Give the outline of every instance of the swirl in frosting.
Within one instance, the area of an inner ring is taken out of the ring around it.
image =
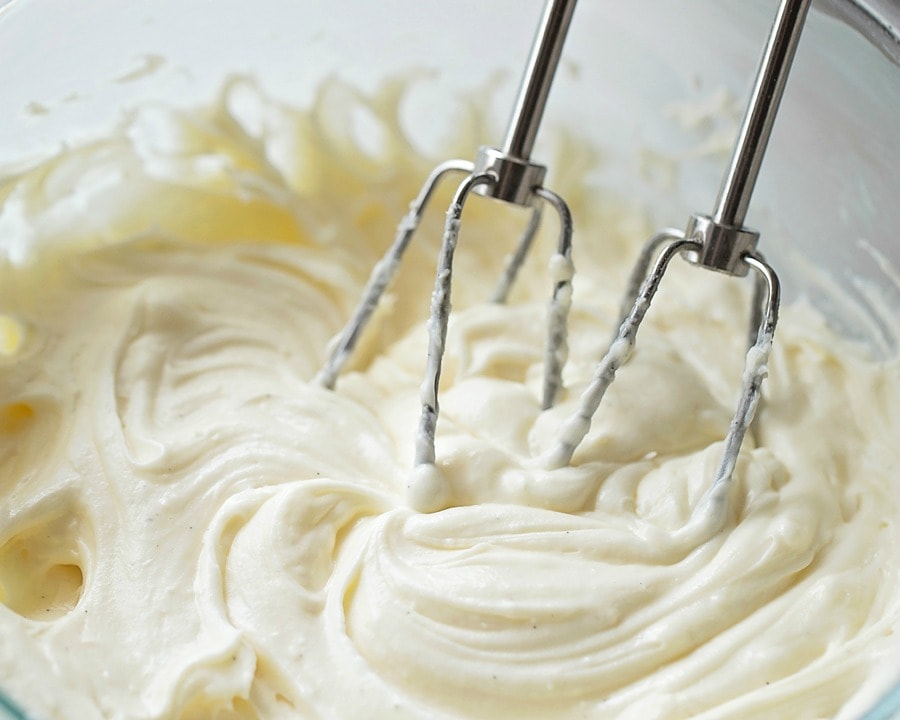
[[[402,82],[372,99],[334,83],[309,113],[283,107],[236,80],[212,109],[190,113],[144,108],[113,137],[63,154],[0,185],[0,239],[5,255],[0,284],[0,687],[38,718],[257,718],[850,718],[898,666],[900,627],[900,444],[900,363],[877,361],[831,332],[820,314],[801,302],[785,309],[771,357],[763,407],[741,451],[725,529],[707,538],[689,522],[716,469],[738,392],[748,300],[743,284],[678,264],[668,276],[629,365],[621,371],[571,467],[547,472],[535,464],[584,388],[611,332],[626,265],[648,228],[627,204],[577,191],[579,174],[557,181],[575,200],[577,268],[565,392],[557,408],[541,412],[539,398],[547,275],[540,259],[528,264],[509,306],[484,303],[523,218],[515,212],[475,198],[463,221],[436,453],[449,487],[448,509],[420,515],[405,504],[425,347],[424,324],[439,232],[439,198],[349,371],[333,393],[310,383],[429,164],[410,149],[395,120]],[[382,157],[363,156],[334,109],[348,100],[365,104],[386,129]],[[551,255],[553,227],[534,252]]]

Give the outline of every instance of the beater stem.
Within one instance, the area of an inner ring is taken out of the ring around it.
[[[650,273],[646,277],[628,315],[621,324],[616,337],[595,370],[594,377],[579,399],[578,408],[562,425],[557,444],[544,456],[544,467],[551,469],[561,468],[569,464],[575,451],[590,430],[592,419],[620,367],[627,362],[635,346],[637,333],[655,295],[665,272],[672,259],[682,253],[696,251],[697,244],[679,235],[669,237],[669,241],[660,251]]]
[[[472,172],[472,162],[460,160],[451,160],[438,165],[427,178],[415,200],[411,203],[409,213],[399,222],[394,242],[382,258],[374,267],[360,301],[351,319],[343,330],[326,363],[314,379],[315,383],[327,389],[334,389],[337,378],[350,356],[385,290],[398,269],[401,259],[415,232],[427,205],[436,187],[445,176],[452,172]]]
[[[549,0],[545,6],[544,12],[538,27],[512,113],[502,148],[504,155],[526,160],[530,157],[552,83],[577,0]]]
[[[780,5],[761,61],[749,104],[743,118],[730,163],[722,182],[712,218],[717,224],[741,228],[744,221],[786,83],[789,72],[811,0],[783,0]]]

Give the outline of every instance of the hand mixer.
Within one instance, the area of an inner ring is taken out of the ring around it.
[[[421,387],[421,410],[410,489],[411,505],[426,512],[443,508],[446,487],[435,462],[435,432],[439,412],[438,389],[450,310],[452,267],[464,204],[472,192],[532,209],[531,217],[491,299],[504,302],[539,228],[543,201],[559,214],[560,230],[556,253],[551,262],[553,290],[548,314],[542,408],[551,408],[562,385],[561,376],[567,353],[566,335],[573,271],[571,259],[572,220],[566,201],[542,185],[547,168],[531,161],[530,156],[576,0],[548,0],[541,18],[502,148],[481,147],[474,162],[453,159],[435,167],[400,223],[393,244],[373,270],[361,300],[315,381],[331,390],[396,271],[437,185],[452,173],[466,173],[448,208],[428,323],[429,344],[425,377]],[[757,274],[751,317],[751,347],[747,354],[741,397],[725,441],[724,456],[706,500],[708,505],[723,506],[742,441],[756,410],[778,314],[779,278],[756,249],[760,233],[742,226],[810,1],[782,0],[761,63],[751,98],[713,215],[691,215],[686,231],[663,229],[647,242],[632,273],[622,306],[619,330],[573,414],[562,427],[557,445],[540,461],[551,469],[566,466],[589,430],[604,393],[633,350],[637,332],[671,260],[678,254],[697,266],[743,278],[752,268]]]

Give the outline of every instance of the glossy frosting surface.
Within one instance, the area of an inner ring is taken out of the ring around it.
[[[508,306],[485,304],[524,217],[479,198],[467,209],[460,238],[436,454],[451,491],[446,511],[420,515],[406,504],[425,348],[424,327],[445,193],[440,195],[349,372],[331,393],[309,383],[431,163],[409,149],[394,117],[405,87],[399,82],[372,99],[333,83],[309,113],[283,108],[238,80],[211,110],[181,115],[159,108],[142,109],[113,137],[66,153],[0,185],[0,593],[0,686],[38,717],[59,718],[803,718],[851,716],[855,693],[898,665],[900,617],[900,364],[874,360],[831,334],[819,314],[801,303],[784,309],[769,365],[764,404],[741,453],[725,530],[708,538],[689,521],[718,464],[741,377],[748,298],[744,284],[676,263],[649,315],[632,360],[613,385],[571,467],[548,472],[533,461],[549,448],[608,342],[628,264],[648,232],[638,208],[585,190],[581,178],[596,156],[572,138],[559,138],[557,189],[572,202],[576,222],[575,285],[565,389],[556,409],[540,411],[542,343],[555,225],[549,220]],[[365,106],[381,127],[384,146],[376,155],[362,152],[345,117],[354,106]],[[474,147],[475,126],[456,139],[463,157]]]

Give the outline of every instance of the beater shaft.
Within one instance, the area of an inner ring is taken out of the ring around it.
[[[789,0],[781,3],[762,58],[747,110],[743,118],[729,165],[723,179],[712,216],[715,222],[726,225],[739,226],[743,224],[784,91],[811,0]]]
[[[502,152],[506,155],[526,159],[530,157],[561,54],[565,39],[575,7],[575,0],[553,0],[546,4],[533,43],[502,147]]]
[[[761,59],[751,96],[740,127],[729,164],[724,176],[712,215],[693,214],[689,220],[685,235],[701,244],[700,252],[686,256],[699,265],[733,275],[745,276],[750,268],[743,260],[745,255],[755,252],[760,233],[743,226],[744,221],[780,103],[811,0],[782,0]]]
[[[502,148],[480,147],[476,158],[474,173],[493,172],[498,177],[495,183],[478,187],[476,193],[524,206],[532,206],[536,201],[534,188],[542,186],[546,170],[544,166],[531,161],[530,157],[543,114],[550,88],[555,75],[564,42],[576,4],[576,0],[548,0],[538,26],[508,126]]]

